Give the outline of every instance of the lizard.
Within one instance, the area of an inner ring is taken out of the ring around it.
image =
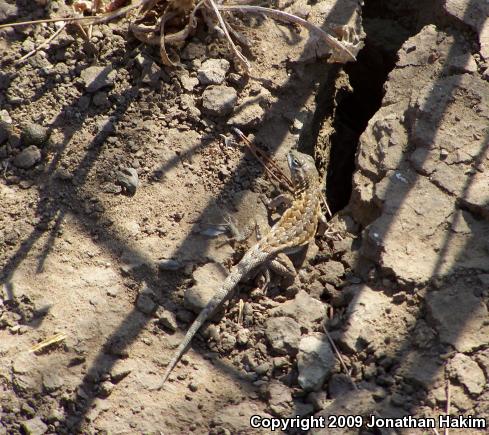
[[[232,268],[229,274],[208,303],[198,315],[184,337],[166,368],[162,381],[157,389],[161,389],[193,338],[197,332],[223,302],[231,297],[234,288],[254,271],[273,262],[276,256],[280,254],[293,254],[310,243],[315,237],[319,222],[322,218],[321,202],[322,194],[318,172],[313,158],[309,155],[293,150],[287,156],[294,192],[291,204],[276,223],[272,227],[269,232],[247,251],[240,261]]]

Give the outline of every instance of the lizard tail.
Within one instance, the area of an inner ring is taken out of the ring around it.
[[[183,340],[178,347],[172,359],[169,363],[164,373],[163,378],[161,384],[159,388],[161,388],[168,378],[173,369],[176,365],[185,351],[187,347],[190,343],[193,337],[200,328],[206,321],[211,313],[212,308],[209,303],[199,314],[198,316],[187,332]]]
[[[187,332],[183,340],[180,344],[175,352],[164,373],[162,381],[157,389],[161,389],[172,371],[184,353],[187,347],[190,343],[193,337],[204,323],[205,323],[219,305],[228,298],[231,293],[238,283],[253,269],[262,263],[271,256],[269,253],[261,252],[257,252],[251,249],[236,266],[234,270],[228,275],[224,282],[195,320]]]

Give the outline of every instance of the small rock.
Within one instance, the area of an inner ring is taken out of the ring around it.
[[[360,415],[367,417],[377,409],[377,405],[371,392],[367,390],[352,390],[328,404],[324,409],[315,415],[317,417],[323,417],[327,422],[329,416],[350,415]],[[331,429],[322,427],[324,428],[314,428],[310,430],[309,434],[314,435],[328,435],[333,433]],[[342,429],[334,432],[334,433],[339,434],[347,434],[358,433],[358,430],[351,431],[347,430],[343,431]]]
[[[308,293],[301,289],[296,295],[294,299],[286,302],[270,310],[270,314],[277,317],[282,316],[290,317],[296,320],[300,326],[309,330],[313,329],[315,324],[323,319],[325,315],[325,307],[323,303],[312,297]]]
[[[21,426],[26,434],[29,435],[41,435],[47,432],[48,431],[48,427],[39,417],[35,417],[35,418],[25,421],[21,423]]]
[[[191,392],[196,392],[198,389],[198,385],[194,382],[192,382],[188,384],[188,387]]]
[[[116,71],[110,66],[103,67],[99,66],[94,66],[86,68],[82,71],[80,75],[85,85],[87,92],[93,93],[98,91],[104,87],[113,85],[116,75]]]
[[[158,262],[158,267],[160,271],[175,271],[183,268],[185,265],[177,260],[171,259],[164,259],[159,261]]]
[[[228,124],[234,126],[241,128],[252,128],[257,126],[263,119],[265,115],[265,110],[258,104],[250,99],[244,101],[237,107],[233,116],[229,119]]]
[[[197,77],[199,81],[202,85],[219,85],[223,82],[228,71],[230,66],[229,62],[225,59],[209,59],[204,61],[202,65],[199,69],[197,73]]]
[[[110,372],[110,378],[112,383],[119,383],[123,379],[129,375],[133,370],[135,365],[133,361],[129,359],[123,360],[118,360],[112,368]]]
[[[62,421],[64,418],[64,413],[55,405],[53,405],[53,406],[49,411],[46,417],[46,420],[51,423],[57,422],[58,421]]]
[[[36,164],[41,160],[41,152],[39,148],[35,145],[31,145],[22,151],[14,158],[13,163],[16,167],[24,169],[28,169],[32,167]]]
[[[191,311],[184,309],[178,309],[176,315],[176,316],[179,321],[187,324],[193,321],[194,317]]]
[[[139,184],[138,174],[135,168],[124,168],[116,173],[118,185],[119,184],[122,186],[126,193],[130,195],[134,195]]]
[[[324,334],[314,334],[302,338],[299,345],[299,352],[297,357],[299,374],[298,381],[302,388],[307,391],[316,391],[320,389],[325,380],[331,373],[336,361],[335,357],[328,340]]]
[[[351,352],[356,352],[361,350],[368,345],[377,347],[384,343],[384,332],[385,326],[379,319],[383,319],[384,314],[387,307],[391,307],[391,300],[384,294],[374,290],[367,286],[352,286],[347,289],[356,295],[348,307],[347,316],[347,320],[344,332],[339,339],[339,341],[343,348]]]
[[[268,394],[269,398],[268,402],[270,409],[275,416],[280,417],[287,417],[291,414],[292,408],[292,397],[291,390],[285,385],[279,381],[273,380],[270,384],[268,390]]]
[[[457,377],[460,383],[465,386],[470,394],[477,395],[482,392],[486,384],[486,379],[482,370],[477,363],[468,356],[461,353],[459,353],[454,356],[449,365],[451,374]]]
[[[59,389],[63,386],[64,382],[63,378],[56,373],[57,372],[47,371],[43,376],[43,387],[46,392],[49,393],[53,392]]]
[[[182,74],[179,78],[179,79],[184,90],[190,92],[197,86],[199,82],[197,78],[196,77],[192,77],[189,75]]]
[[[98,132],[103,133],[108,136],[109,135],[114,133],[115,131],[115,124],[111,121],[109,117],[105,116],[98,119],[96,123]]]
[[[234,88],[222,85],[211,86],[207,87],[203,93],[202,100],[202,106],[204,111],[208,114],[214,116],[226,116],[232,112],[237,101],[237,93]]]
[[[295,418],[297,416],[302,417],[306,417],[307,415],[311,415],[314,411],[314,407],[313,405],[308,403],[304,403],[303,401],[296,399],[294,399],[293,411],[289,417],[291,418]]]
[[[237,336],[237,341],[239,345],[244,346],[249,342],[250,331],[246,328],[242,328],[238,331]]]
[[[12,131],[12,128],[11,121],[9,123],[5,118],[10,119],[10,117],[7,112],[3,109],[0,113],[0,144],[2,144],[7,141]],[[7,113],[8,118],[6,116],[2,116],[2,112],[3,112]]]
[[[34,417],[36,413],[36,410],[26,402],[23,402],[21,406],[21,410],[23,413],[25,415],[29,417]]]
[[[241,434],[246,434],[251,433],[250,428],[250,420],[253,415],[259,415],[263,418],[272,418],[269,414],[264,412],[263,410],[254,403],[249,401],[243,401],[236,405],[232,405],[222,406],[212,419],[210,423],[212,428],[211,432],[222,435]],[[252,431],[256,434],[256,429]]]
[[[151,62],[151,63],[144,66],[141,77],[143,83],[153,86],[157,85],[162,75],[162,69],[155,62]]]
[[[462,281],[437,291],[428,293],[426,298],[427,312],[431,318],[436,330],[438,331],[441,342],[451,344],[458,352],[470,352],[477,348],[487,345],[487,339],[489,332],[489,325],[487,324],[488,312],[487,306],[482,299],[474,295],[473,288],[464,284]],[[470,322],[466,321],[470,318]]]
[[[114,384],[107,380],[99,384],[99,389],[98,393],[99,397],[106,398],[113,392],[114,388]]]
[[[270,364],[267,362],[265,362],[255,367],[254,371],[260,376],[264,376],[268,374],[270,370]]]
[[[342,263],[337,261],[329,261],[324,263],[319,264],[317,267],[321,274],[319,278],[321,282],[326,283],[332,284],[333,286],[337,286],[341,284],[343,280],[342,278],[345,272],[344,267]]]
[[[457,385],[452,385],[450,389],[451,404],[456,407],[459,411],[463,412],[469,409],[473,409],[473,401],[468,397],[463,388]]]
[[[224,352],[229,352],[233,350],[236,344],[236,339],[233,334],[225,333],[221,336],[220,347]]]
[[[145,287],[138,296],[136,304],[137,309],[142,312],[146,314],[150,314],[156,309],[156,305],[153,299],[153,292],[146,287]]]
[[[40,125],[36,123],[28,123],[23,126],[21,134],[21,139],[24,145],[34,145],[41,146],[46,143],[49,138],[50,133],[49,129]]]
[[[156,315],[158,319],[158,323],[163,327],[167,329],[172,332],[175,332],[178,328],[176,319],[176,315],[172,312],[164,309],[165,308],[159,307],[156,313]]]
[[[107,93],[105,92],[99,91],[101,92],[97,92],[93,97],[93,104],[98,107],[107,105],[108,103],[109,102]]]
[[[184,306],[198,314],[207,304],[215,293],[216,289],[225,277],[221,267],[215,263],[208,263],[194,270],[193,277],[195,281],[195,285],[185,291],[184,298]]]
[[[273,350],[278,354],[285,355],[290,354],[294,355],[297,353],[300,339],[300,326],[296,321],[289,317],[272,317],[267,319],[265,331],[266,336]]]

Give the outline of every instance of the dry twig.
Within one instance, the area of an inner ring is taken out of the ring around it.
[[[346,366],[342,357],[336,345],[330,335],[329,332],[326,327],[325,323],[323,323],[323,329],[338,359],[339,360],[342,367],[349,379],[352,385],[355,390],[359,390],[355,383],[352,377],[351,376],[350,372]]]
[[[66,22],[62,22],[62,23],[58,30],[41,44],[19,59],[19,60],[15,62],[18,64],[23,62],[42,48],[48,45],[63,31],[66,26]]]
[[[91,26],[104,23],[126,15],[133,10],[140,9],[136,14],[135,22],[129,23],[129,28],[137,39],[145,43],[159,46],[162,61],[165,65],[174,66],[176,63],[169,59],[166,49],[166,44],[177,45],[183,43],[197,26],[196,12],[201,9],[210,11],[216,18],[218,23],[217,28],[226,38],[232,51],[247,71],[251,68],[249,62],[236,45],[231,37],[230,32],[236,37],[236,33],[223,17],[220,11],[239,12],[266,15],[274,19],[303,26],[309,31],[318,35],[334,52],[329,61],[346,62],[356,59],[349,47],[354,47],[352,44],[341,42],[317,26],[295,15],[278,10],[259,6],[241,5],[227,5],[217,4],[215,0],[200,0],[197,4],[195,0],[139,0],[127,6],[115,9],[119,5],[125,3],[118,0],[114,0],[103,10],[108,11],[102,15],[75,17],[64,17],[4,24],[0,25],[0,29],[4,28],[62,21],[68,24],[77,23]],[[176,32],[165,34],[166,26],[171,20],[180,26],[183,20],[185,24],[182,29]],[[95,2],[92,10],[96,11],[101,8]]]

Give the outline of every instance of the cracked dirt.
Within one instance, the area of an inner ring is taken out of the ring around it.
[[[355,64],[331,65],[316,57],[322,52],[306,30],[260,17],[240,17],[235,23],[250,42],[251,75],[243,76],[225,42],[203,27],[180,49],[181,67],[163,68],[157,49],[140,44],[128,33],[125,20],[95,26],[89,42],[73,27],[24,62],[16,62],[55,30],[54,24],[0,30],[0,434],[268,433],[250,426],[251,415],[280,417],[352,414],[385,417],[436,417],[447,413],[489,419],[489,340],[487,303],[489,298],[488,181],[489,71],[486,6],[474,0],[448,0],[429,7],[408,2],[286,0],[267,4],[296,13],[329,30],[349,24],[366,43]],[[326,192],[337,214],[331,221],[343,239],[332,241],[320,237],[305,252],[292,257],[299,274],[292,284],[273,280],[265,294],[254,281],[240,284],[236,297],[198,334],[164,390],[155,391],[164,368],[203,302],[242,253],[242,247],[229,241],[223,225],[228,214],[242,230],[253,220],[273,222],[279,214],[266,208],[267,200],[280,193],[245,147],[222,140],[237,125],[285,169],[285,154],[294,147],[314,155],[327,183]],[[0,23],[57,15],[66,2],[6,1],[0,1]],[[421,434],[427,430],[374,428],[314,429],[310,433]],[[57,334],[65,334],[62,342],[33,354],[31,347]],[[335,343],[350,374],[346,376],[327,339],[323,325]],[[487,429],[454,429],[449,434],[487,433]]]

